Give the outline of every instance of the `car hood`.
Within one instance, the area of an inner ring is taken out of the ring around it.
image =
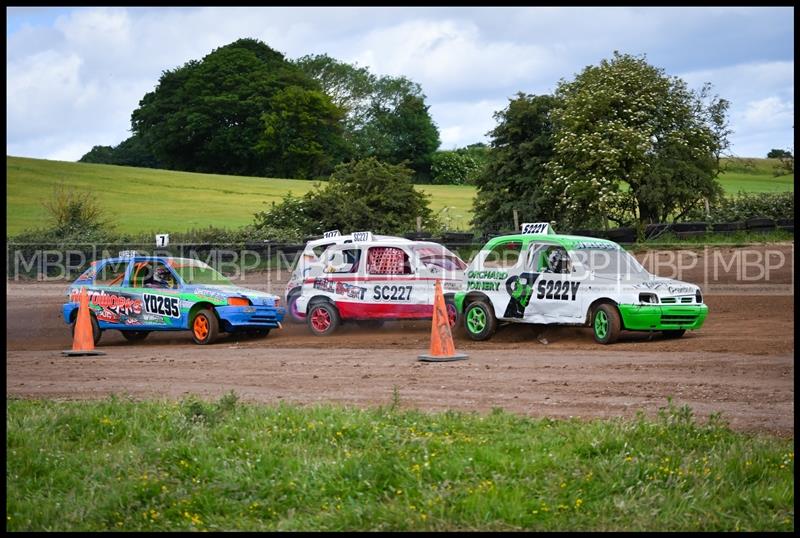
[[[660,296],[685,295],[694,294],[701,288],[697,285],[669,278],[659,277],[652,275],[647,276],[633,275],[623,278],[602,275],[604,276],[595,275],[595,279],[599,281],[614,282],[619,282],[624,286],[634,290],[643,291],[652,291]]]

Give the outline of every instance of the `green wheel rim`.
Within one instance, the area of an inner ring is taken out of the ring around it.
[[[467,326],[471,333],[476,334],[480,333],[486,327],[486,314],[480,306],[475,308],[471,309],[467,315]]]
[[[601,339],[605,338],[608,332],[608,317],[604,311],[601,310],[596,313],[594,324],[595,334]]]

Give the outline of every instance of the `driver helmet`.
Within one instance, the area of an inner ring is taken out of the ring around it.
[[[165,286],[168,286],[172,278],[170,271],[165,266],[161,265],[156,268],[153,279],[156,282]]]
[[[565,261],[561,249],[555,249],[548,255],[548,265],[549,269],[553,272],[563,272],[564,266]]]

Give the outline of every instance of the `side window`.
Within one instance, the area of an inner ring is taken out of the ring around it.
[[[538,264],[539,268],[542,272],[555,273],[571,273],[571,265],[569,257],[565,249],[559,246],[550,246],[543,250],[539,258]]]
[[[369,274],[386,275],[394,275],[413,274],[408,254],[402,249],[394,247],[372,247],[368,250],[367,261],[367,271]]]
[[[336,244],[334,243],[328,243],[320,245],[319,245],[312,248],[312,250],[318,259],[321,256],[325,249],[326,249],[330,246]]]
[[[174,289],[178,287],[177,282],[174,276],[168,267],[160,261],[149,261],[145,262],[135,262],[132,273],[129,287],[163,289]]]
[[[511,241],[498,244],[488,253],[483,262],[484,268],[510,268],[517,264],[522,248],[522,241]]]
[[[358,271],[358,267],[361,255],[361,248],[353,248],[351,249],[335,250],[327,254],[324,271],[326,273],[354,273]]]
[[[128,266],[129,261],[121,261],[119,262],[110,262],[105,264],[95,276],[95,285],[100,286],[121,286],[123,282],[125,273]]]

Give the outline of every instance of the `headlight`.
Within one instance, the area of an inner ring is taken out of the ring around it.
[[[698,289],[696,292],[695,299],[696,297],[696,303],[700,304],[703,302],[702,299],[702,294],[700,290]]]
[[[659,303],[658,302],[658,296],[654,293],[646,293],[644,292],[639,294],[639,303],[655,304]]]
[[[276,307],[276,308],[281,306],[281,302],[280,298],[277,298],[277,296],[274,300],[274,307]]]
[[[251,302],[247,298],[241,297],[229,297],[227,300],[227,304],[231,306],[250,306]]]

